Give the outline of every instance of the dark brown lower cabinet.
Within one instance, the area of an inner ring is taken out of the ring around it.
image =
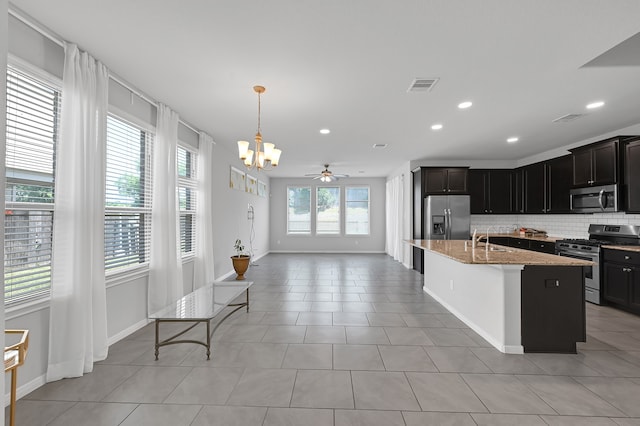
[[[526,266],[521,273],[521,326],[522,344],[526,352],[576,353],[576,342],[586,342],[586,323],[584,277],[583,267],[569,266]]]
[[[640,253],[632,251],[615,250],[606,248],[602,250],[604,260],[602,269],[603,283],[603,297],[606,302],[622,309],[638,314],[640,314]]]

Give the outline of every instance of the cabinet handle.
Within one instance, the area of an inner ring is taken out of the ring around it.
[[[624,258],[625,260],[629,260],[631,258],[629,256],[625,255]]]

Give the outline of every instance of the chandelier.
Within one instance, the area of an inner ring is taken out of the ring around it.
[[[281,153],[281,149],[276,149],[273,143],[262,142],[260,122],[261,104],[260,105],[261,94],[265,92],[265,87],[256,85],[252,88],[258,95],[258,111],[257,132],[255,136],[255,150],[249,149],[249,141],[237,141],[238,147],[239,157],[248,169],[255,169],[260,170],[262,169],[269,170],[278,165]]]

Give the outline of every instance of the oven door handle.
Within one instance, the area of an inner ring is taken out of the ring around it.
[[[604,189],[601,189],[599,192],[598,198],[598,202],[600,206],[600,208],[604,211],[606,207],[606,199],[604,196]]]

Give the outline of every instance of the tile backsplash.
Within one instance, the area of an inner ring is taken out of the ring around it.
[[[524,214],[512,215],[471,215],[471,233],[475,229],[484,233],[488,227],[492,228],[489,232],[500,232],[508,228],[523,227],[545,230],[549,236],[568,238],[588,238],[588,224],[628,224],[640,226],[640,214],[610,213],[595,213],[593,214],[570,214],[560,215],[556,214],[540,215],[528,215]]]

